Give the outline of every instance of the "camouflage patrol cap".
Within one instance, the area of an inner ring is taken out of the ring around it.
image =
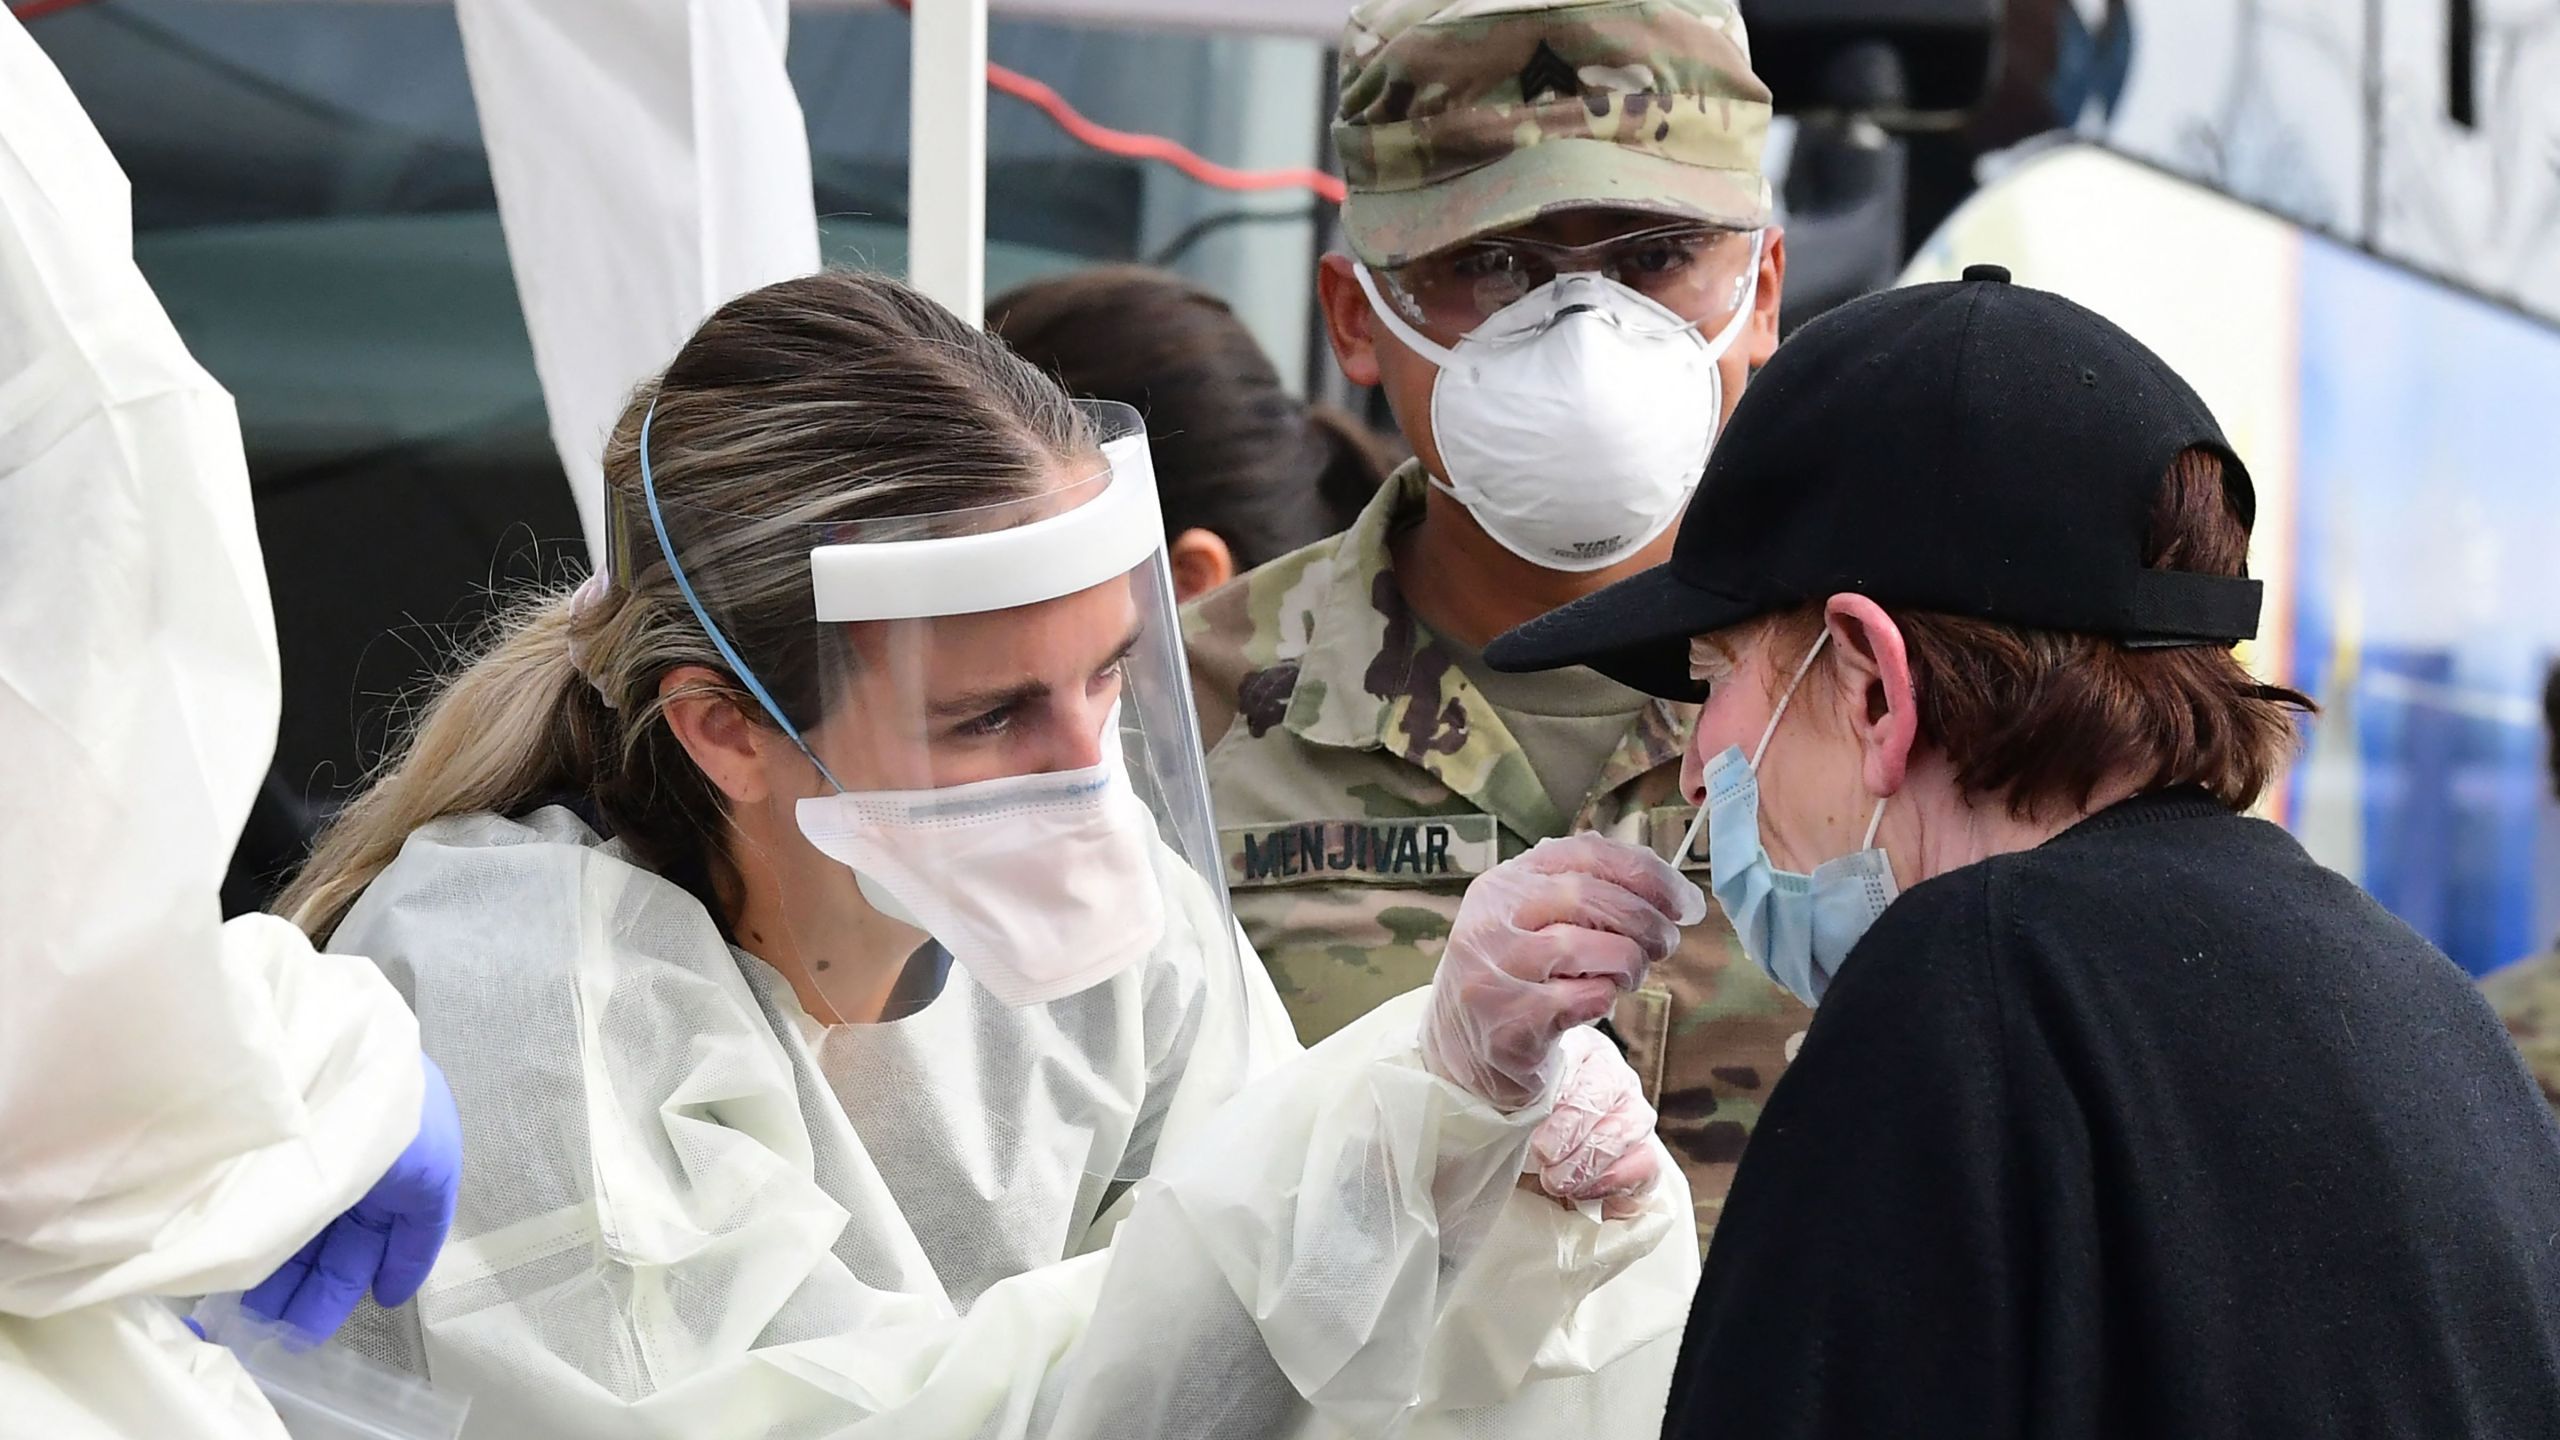
[[[1768,223],[1772,203],[1760,160],[1771,111],[1769,90],[1751,71],[1745,30],[1734,0],[1361,0],[1345,29],[1333,136],[1349,189],[1341,220],[1352,251],[1372,266],[1391,266],[1568,207],[1623,208],[1752,229]]]

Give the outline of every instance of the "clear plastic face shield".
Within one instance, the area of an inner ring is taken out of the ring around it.
[[[1004,484],[917,469],[801,502],[793,516],[752,519],[691,509],[643,486],[651,508],[640,528],[676,559],[687,599],[780,740],[771,772],[794,776],[769,804],[782,852],[762,858],[791,950],[824,1004],[805,1006],[820,1024],[881,1032],[950,1030],[948,1051],[983,1046],[981,1100],[1000,1110],[1020,1102],[1007,1088],[1050,1085],[1045,1070],[1090,1081],[1094,1095],[1050,1095],[1047,1115],[1025,1112],[1006,1143],[1039,1145],[1038,1132],[1112,1126],[1113,1095],[1151,1083],[1146,1065],[1125,1074],[1123,1047],[1162,1054],[1171,1036],[1140,1033],[1138,1020],[1174,1026],[1213,1067],[1244,1063],[1242,960],[1227,907],[1149,454],[1140,416],[1125,404],[1080,404],[1091,445],[1038,477]],[[1111,1161],[1104,1174],[1144,1169],[1139,1155]]]

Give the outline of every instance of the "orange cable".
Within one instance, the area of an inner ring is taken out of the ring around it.
[[[990,88],[1039,108],[1074,141],[1106,154],[1167,164],[1195,181],[1217,189],[1245,192],[1303,189],[1330,203],[1340,205],[1346,194],[1343,179],[1309,166],[1251,172],[1214,163],[1170,138],[1115,129],[1096,123],[1079,112],[1048,84],[992,62],[986,69]],[[913,0],[886,0],[893,8],[912,14]]]
[[[992,62],[987,69],[990,87],[1041,109],[1072,139],[1101,153],[1167,164],[1197,182],[1221,190],[1248,192],[1301,189],[1339,206],[1346,196],[1342,178],[1308,167],[1258,171],[1237,170],[1208,160],[1166,137],[1115,130],[1084,117],[1050,86]]]

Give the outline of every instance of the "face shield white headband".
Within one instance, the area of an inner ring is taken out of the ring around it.
[[[1756,232],[1744,292],[1733,315],[1712,339],[1659,302],[1596,272],[1567,272],[1488,318],[1450,349],[1419,334],[1386,301],[1366,265],[1354,271],[1374,313],[1401,342],[1440,367],[1431,402],[1432,434],[1447,475],[1433,481],[1463,504],[1495,542],[1543,568],[1578,573],[1606,568],[1641,550],[1674,522],[1698,482],[1723,419],[1724,395],[1718,361],[1735,345],[1754,314],[1764,232]]]
[[[1129,784],[1116,707],[1105,722],[1097,765],[924,790],[849,792],[817,755],[709,614],[673,551],[649,461],[653,404],[640,430],[640,470],[649,518],[680,594],[732,672],[834,792],[798,801],[795,820],[814,848],[852,869],[866,900],[885,915],[924,930],[1000,1002],[1017,1007],[1057,1000],[1106,980],[1152,950],[1164,932],[1165,911],[1154,869],[1155,821]],[[1162,522],[1143,433],[1104,446],[1112,475],[1103,493],[1082,505],[1020,526],[974,534],[818,547],[809,555],[817,624],[904,620],[1003,610],[1069,595],[1131,573],[1162,548]]]

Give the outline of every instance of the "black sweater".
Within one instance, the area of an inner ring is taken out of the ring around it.
[[[1772,1095],[1725,1204],[1683,1346],[1666,1437],[1775,1437],[2412,1437],[2560,1437],[2560,1132],[2492,1014],[2451,962],[2273,825],[2236,816],[2199,792],[2171,792],[2121,804],[2036,849],[1979,863],[1919,885],[1893,904],[1843,964],[1792,1067]]]

